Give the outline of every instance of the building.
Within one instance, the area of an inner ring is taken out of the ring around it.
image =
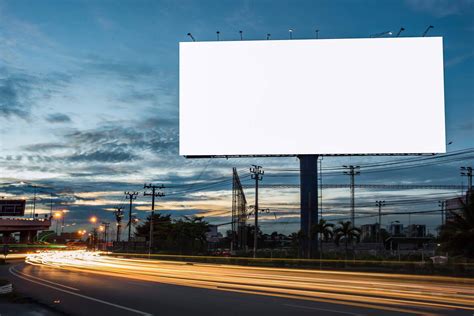
[[[426,225],[410,224],[406,229],[406,237],[425,237],[426,235]]]
[[[377,235],[379,224],[366,224],[361,226],[361,241],[364,242],[375,242],[377,239]]]
[[[222,234],[218,232],[218,226],[216,225],[209,225],[209,229],[207,233],[206,234],[206,240],[211,243],[215,243],[219,241],[222,237]]]
[[[389,228],[389,232],[391,236],[403,236],[404,234],[403,224],[396,222],[398,223],[391,223]]]
[[[387,238],[386,242],[388,249],[392,254],[396,253],[401,254],[415,254],[426,251],[426,255],[434,255],[435,248],[435,244],[432,237],[406,237],[402,236],[398,237],[392,237]]]
[[[446,200],[445,201],[444,211],[445,219],[445,223],[451,221],[455,218],[456,214],[459,215],[462,213],[462,209],[464,205],[465,201],[465,197],[458,197]]]

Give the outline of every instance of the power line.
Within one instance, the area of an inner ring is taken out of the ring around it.
[[[417,189],[425,189],[448,190],[458,190],[464,187],[460,185],[438,184],[440,185],[418,184],[354,184],[354,188],[367,189],[381,189],[385,190],[392,189],[396,190]],[[301,184],[264,184],[259,187],[265,189],[271,189],[282,188],[284,189],[299,188]],[[349,188],[351,187],[351,184],[321,184],[322,188],[328,189]],[[247,186],[243,188],[250,188]]]

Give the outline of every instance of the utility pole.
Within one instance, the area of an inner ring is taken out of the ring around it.
[[[472,167],[460,167],[461,172],[461,176],[466,176],[468,179],[468,186],[466,194],[466,204],[469,203],[469,200],[472,189]]]
[[[344,171],[343,173],[350,176],[350,180],[351,182],[350,186],[351,194],[351,214],[350,214],[352,226],[355,227],[355,177],[356,175],[360,175],[360,172],[356,170],[360,169],[360,166],[356,166],[350,165],[348,166],[344,165],[343,167],[349,170],[350,171]]]
[[[123,208],[121,207],[117,207],[115,212],[114,213],[116,220],[117,226],[116,237],[116,241],[118,242],[120,241],[121,229],[121,224],[123,216]]]
[[[252,165],[251,169],[250,167],[251,178],[255,180],[255,209],[254,207],[255,214],[255,219],[254,238],[253,257],[256,258],[257,251],[258,231],[258,214],[259,210],[258,205],[258,182],[262,180],[263,179],[264,171],[263,171],[261,166],[253,165]]]
[[[381,233],[381,212],[382,206],[385,206],[385,201],[376,201],[376,206],[378,206],[378,225],[377,238],[377,242],[380,243],[382,242]]]
[[[62,212],[62,221],[61,230],[61,234],[63,234],[65,225],[65,214],[64,210],[60,212]]]
[[[34,184],[33,186],[34,190],[33,208],[33,217],[32,215],[33,219],[35,217],[36,203],[37,192],[37,188]]]
[[[155,197],[163,197],[164,193],[161,191],[156,192],[157,188],[159,190],[163,190],[165,186],[161,185],[144,184],[144,189],[151,189],[152,191],[151,193],[145,192],[144,191],[144,196],[152,196],[152,208],[151,215],[149,223],[150,227],[149,232],[149,256],[151,255],[153,239],[153,229],[154,223],[153,221],[154,215]]]
[[[104,228],[104,250],[106,250],[108,239],[108,231],[110,224],[109,222],[103,222],[101,223]]]
[[[50,196],[50,218],[52,217],[53,203],[53,194],[51,191]]]
[[[127,192],[129,191],[125,192],[124,193],[129,200],[129,212],[128,231],[128,242],[132,241],[131,240],[131,235],[132,217],[132,206],[133,200],[135,200],[138,194],[138,192]]]
[[[444,213],[446,206],[446,201],[439,201],[438,204],[440,208],[441,212],[441,225],[444,225],[445,221],[445,218]]]

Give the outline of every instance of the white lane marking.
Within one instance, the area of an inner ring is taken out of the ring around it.
[[[307,309],[323,311],[328,312],[343,314],[358,316],[361,316],[365,314],[362,314],[355,313],[340,311],[331,309],[327,309],[319,308],[308,306],[299,305],[287,304],[283,304],[283,305],[291,307]]]
[[[17,277],[33,283],[34,283],[47,287],[66,293],[72,295],[100,303],[111,306],[121,309],[136,313],[141,315],[148,316],[152,316],[152,314],[141,311],[127,307],[116,304],[106,301],[102,300],[92,297],[80,294],[67,290],[43,283],[32,280],[26,277],[22,276],[14,271],[13,272],[13,267],[9,267],[9,272]]]
[[[38,280],[48,283],[63,287],[64,288],[65,288],[76,291],[80,291],[79,289],[51,281],[42,279],[25,273],[19,271],[13,267],[9,268],[16,273],[23,275],[23,276]]]

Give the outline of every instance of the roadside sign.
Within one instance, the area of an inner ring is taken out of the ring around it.
[[[0,216],[22,216],[24,215],[26,202],[25,200],[17,199],[14,200],[10,199],[1,199],[0,202]]]

